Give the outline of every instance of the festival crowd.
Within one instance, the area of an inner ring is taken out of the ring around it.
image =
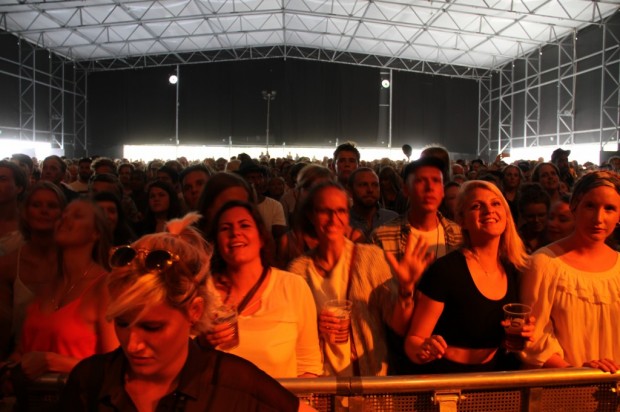
[[[620,367],[620,157],[599,165],[570,162],[570,150],[556,149],[547,161],[513,161],[501,154],[493,162],[454,160],[443,146],[427,147],[416,161],[364,160],[353,143],[339,144],[331,160],[252,158],[243,153],[231,159],[127,161],[98,157],[71,160],[52,155],[40,162],[22,153],[0,161],[0,345],[3,394],[20,396],[20,388],[47,373],[70,374],[60,400],[61,410],[108,411],[313,410],[277,383],[277,378],[376,376],[499,371],[538,368],[589,367],[616,374]],[[526,309],[518,326],[505,315],[506,305],[519,304]]]

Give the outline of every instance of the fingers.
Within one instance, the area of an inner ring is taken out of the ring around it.
[[[391,267],[394,272],[398,272],[399,266],[399,264],[397,260],[392,252],[385,252],[385,256],[387,261]]]
[[[593,360],[585,363],[584,366],[586,366],[594,368],[599,369],[604,372],[612,373],[616,373],[620,368],[620,366],[614,361],[610,359],[603,359],[599,360]]]
[[[444,339],[439,335],[433,335],[430,337],[425,339],[417,355],[420,360],[424,362],[428,362],[433,360],[442,358],[444,356],[447,345]]]

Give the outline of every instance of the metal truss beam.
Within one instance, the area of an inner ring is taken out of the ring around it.
[[[577,65],[576,46],[576,40],[577,34],[575,31],[573,34],[562,39],[558,44],[557,92],[557,114],[556,141],[558,146],[567,145],[572,145],[574,142],[575,118],[575,95],[578,69]]]
[[[491,126],[492,116],[492,80],[489,76],[489,78],[478,80],[479,92],[478,119],[478,135],[477,152],[478,154],[491,153],[491,136],[492,130]]]
[[[48,105],[49,115],[48,113],[49,120],[50,142],[54,148],[64,149],[65,141],[65,86],[65,63],[55,55],[50,54],[49,59],[49,100]]]
[[[173,53],[161,55],[149,55],[101,60],[79,61],[75,64],[83,70],[92,71],[104,71],[180,65],[208,63],[230,61],[272,59],[295,59],[347,64],[421,73],[478,80],[490,76],[490,71],[485,69],[415,60],[394,58],[384,56],[313,48],[290,46],[275,46],[271,47],[254,47],[186,53]]]
[[[526,83],[524,101],[524,109],[523,136],[523,147],[529,147],[536,141],[540,130],[540,114],[541,78],[540,74],[541,70],[541,60],[542,50],[536,50],[525,57],[525,73]]]
[[[18,51],[19,61],[18,65],[19,87],[19,126],[20,132],[18,137],[22,140],[29,140],[34,141],[36,138],[36,114],[35,110],[36,104],[36,47],[27,42],[20,39],[18,43]]]
[[[87,115],[88,73],[84,70],[73,68],[73,75],[74,87],[75,92],[73,96],[73,141],[71,147],[73,157],[83,157],[88,155],[87,142]]]
[[[600,118],[600,137],[601,151],[610,146],[615,151],[620,149],[620,84],[620,47],[609,47],[614,45],[618,46],[620,42],[618,38],[619,31],[614,32],[611,28],[609,24],[605,24],[602,43],[603,47],[601,66],[601,95]]]

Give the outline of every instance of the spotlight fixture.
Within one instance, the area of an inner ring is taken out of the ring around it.
[[[168,78],[170,84],[173,85],[177,84],[178,80],[178,77],[176,73],[172,73],[171,75],[170,73],[169,80]]]
[[[381,82],[381,86],[386,89],[390,87],[390,81],[387,79],[383,79]]]

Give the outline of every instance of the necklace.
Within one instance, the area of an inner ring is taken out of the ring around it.
[[[250,302],[260,287],[263,283],[269,271],[269,266],[265,266],[259,278],[253,286],[243,297],[237,306],[237,311],[240,315],[243,311]],[[226,295],[224,303],[227,303],[231,296],[232,285],[229,282],[226,286],[227,288]]]
[[[476,253],[469,249],[465,249],[475,260],[479,266],[488,278],[491,274],[492,274],[496,273],[500,271],[497,266],[492,270],[487,270],[482,264],[480,258],[477,253]]]
[[[52,299],[52,304],[56,312],[60,307],[65,297],[69,295],[69,294],[76,286],[76,285],[86,277],[91,269],[94,265],[94,262],[91,263],[80,277],[65,290],[61,294],[58,300],[56,300],[55,295]]]

